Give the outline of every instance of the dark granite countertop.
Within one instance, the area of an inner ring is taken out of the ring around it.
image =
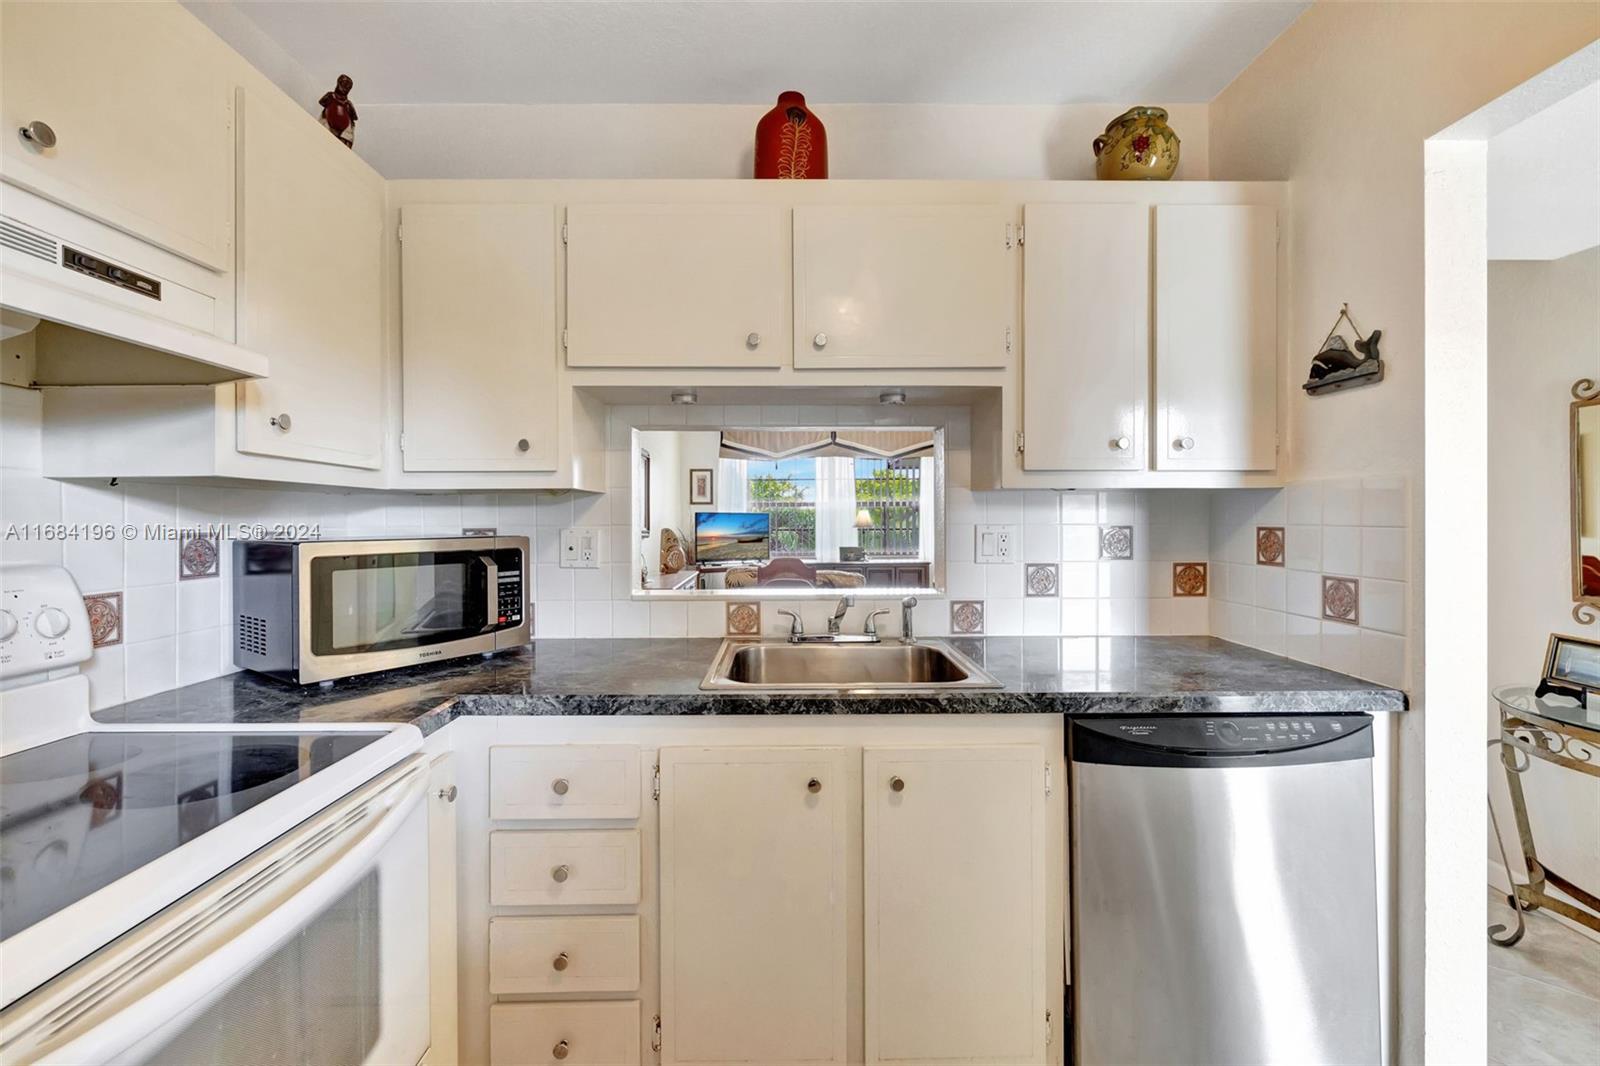
[[[245,672],[227,675],[95,712],[101,723],[250,723],[259,724],[409,722],[429,733],[462,715],[708,715],[1062,713],[1079,716],[1161,713],[1346,713],[1402,711],[1408,702],[1400,691],[1210,637],[1131,637],[1098,639],[1093,664],[1076,662],[1083,642],[1056,638],[992,637],[948,639],[1002,682],[1004,689],[909,695],[712,693],[698,687],[720,644],[720,639],[549,639],[487,659],[477,657],[346,679],[328,687],[299,687]]]

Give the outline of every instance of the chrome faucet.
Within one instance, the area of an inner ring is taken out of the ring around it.
[[[846,595],[841,597],[836,606],[834,612],[828,621],[828,634],[833,637],[840,636],[842,620],[849,609],[855,605],[855,597],[851,595]]]
[[[902,644],[910,645],[916,643],[913,624],[913,610],[919,602],[915,596],[907,596],[901,601],[902,615],[900,640]]]

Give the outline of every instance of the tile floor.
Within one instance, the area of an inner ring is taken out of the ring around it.
[[[1600,1063],[1600,944],[1540,912],[1527,913],[1527,935],[1511,949],[1489,945],[1489,1022],[1488,1047],[1491,1066],[1593,1066]],[[1488,922],[1512,924],[1512,916],[1503,896],[1489,892]]]

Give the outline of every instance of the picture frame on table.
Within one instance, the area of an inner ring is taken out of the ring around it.
[[[709,468],[690,468],[689,473],[689,504],[694,505],[705,505],[709,506],[714,504],[714,471]]]
[[[1551,633],[1543,669],[1543,687],[1553,685],[1569,689],[1578,689],[1590,694],[1600,693],[1600,641],[1575,636]]]

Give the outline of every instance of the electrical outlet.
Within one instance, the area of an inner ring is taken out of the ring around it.
[[[598,553],[599,535],[598,530],[591,528],[566,528],[561,533],[559,565],[564,568],[594,569],[599,567]]]
[[[976,529],[976,541],[975,562],[982,564],[1002,564],[1014,561],[1019,538],[1018,525],[978,525]]]

